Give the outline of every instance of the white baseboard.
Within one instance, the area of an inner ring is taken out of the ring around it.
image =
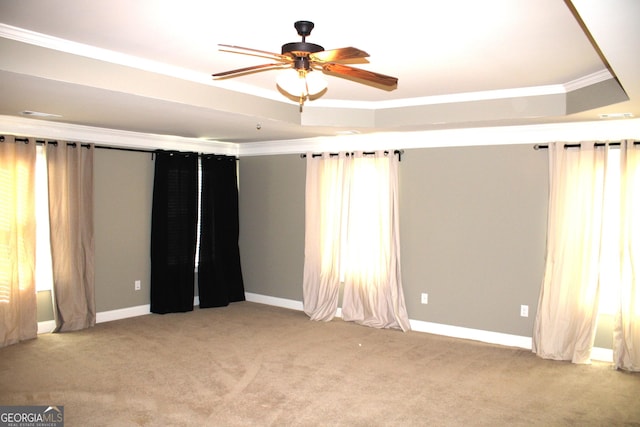
[[[143,305],[108,311],[104,312],[100,312],[96,314],[96,323],[101,323],[149,314],[150,314],[150,305]],[[38,334],[50,333],[54,330],[56,325],[55,320],[49,320],[47,321],[38,322]]]
[[[56,324],[54,320],[50,320],[48,321],[38,322],[38,326],[37,333],[40,334],[47,333],[51,333],[55,328]]]
[[[427,333],[456,338],[473,340],[493,344],[532,350],[532,338],[528,337],[482,330],[441,324],[416,320],[410,320],[410,325],[413,331]],[[150,304],[137,306],[97,313],[95,322],[100,323],[150,314]],[[300,311],[303,311],[303,303],[299,301],[251,293],[245,293],[246,301]],[[607,362],[613,362],[613,350],[595,347],[592,351],[592,359]],[[55,321],[38,322],[38,333],[50,333],[55,327]],[[199,298],[197,295],[194,299],[194,306],[199,306]],[[341,311],[339,307],[335,316],[341,317]]]
[[[475,340],[489,343],[531,349],[531,338],[513,335],[480,330],[459,327],[433,323],[416,320],[410,320],[410,325],[413,331],[429,333],[451,337]],[[247,301],[259,303],[302,311],[303,309],[303,302],[251,293],[245,293]],[[341,317],[341,309],[337,308],[336,317]]]
[[[275,297],[252,293],[245,293],[245,297],[247,301],[285,308],[291,309],[299,311],[303,311],[303,305],[301,301],[297,301],[293,300]]]
[[[151,314],[150,308],[150,304],[145,304],[147,305],[143,305],[114,310],[104,312],[100,312],[96,314],[96,323],[100,323],[105,322],[133,317],[144,315]],[[200,304],[199,300],[199,296],[195,296],[193,305],[196,307]]]
[[[604,348],[594,347],[592,350],[591,355],[591,359],[594,360],[613,363],[613,350]]]
[[[418,320],[410,320],[410,324],[413,331],[422,332],[456,338],[473,340],[488,343],[506,346],[528,349],[532,349],[532,338],[528,337],[469,328],[448,325],[422,321]]]
[[[102,312],[98,312],[96,315],[96,323],[100,323],[151,314],[150,308],[150,304],[130,307]],[[38,334],[45,333],[51,333],[55,328],[55,320],[50,320],[48,321],[38,322]],[[194,296],[194,307],[199,306],[199,296]]]
[[[456,338],[473,340],[487,343],[532,350],[532,338],[528,337],[482,330],[461,327],[410,319],[410,325],[413,331],[420,332]],[[303,311],[303,303],[298,301],[252,293],[245,293],[246,299],[248,301],[285,308]],[[612,362],[613,358],[611,349],[598,348],[593,348],[592,353],[592,359],[607,362]],[[341,308],[337,309],[336,317],[341,317]]]
[[[143,305],[108,311],[104,312],[100,312],[96,314],[96,323],[100,323],[123,319],[133,317],[145,315],[150,314],[150,306],[148,303],[147,305]]]

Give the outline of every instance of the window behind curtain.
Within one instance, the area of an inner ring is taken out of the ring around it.
[[[621,226],[621,213],[620,209],[621,203],[621,183],[620,150],[613,147],[608,153],[608,159],[606,171],[604,195],[601,248],[601,259],[599,313],[603,314],[612,315],[616,313],[616,304],[619,299],[618,284],[621,280],[620,269],[620,260],[619,241]]]
[[[36,291],[51,291],[53,286],[53,279],[50,239],[48,184],[46,158],[44,147],[39,145],[36,150],[37,154],[36,159],[36,262]]]
[[[639,235],[638,207],[640,203],[640,193],[634,176],[639,176],[638,148],[631,140],[614,144],[586,141],[575,147],[567,147],[561,143],[549,144],[550,190],[545,275],[542,283],[533,333],[533,351],[541,357],[559,360],[570,360],[575,363],[590,363],[599,313],[613,315],[613,353],[616,366],[631,370],[640,370],[640,351],[636,351],[640,342],[640,311],[633,313],[634,307],[640,307],[640,299],[634,300],[637,279],[634,273],[640,264],[635,254]]]
[[[305,260],[303,284],[304,311],[313,320],[330,321],[336,313],[339,296],[340,282],[344,283],[342,303],[342,319],[373,327],[410,329],[401,283],[399,245],[397,156],[380,151],[369,156],[362,153],[341,153],[337,156],[324,155],[320,159],[307,154],[305,225]]]
[[[34,275],[35,265],[35,195],[34,197],[36,152],[34,142],[0,135],[0,348],[9,345],[35,337],[37,333],[35,279]]]

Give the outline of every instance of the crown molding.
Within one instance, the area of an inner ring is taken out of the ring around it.
[[[174,136],[149,134],[76,125],[43,120],[0,115],[0,133],[39,138],[58,139],[67,141],[88,142],[116,147],[145,149],[150,150],[163,149],[232,155],[237,157],[291,154],[340,150],[415,149],[422,148],[525,144],[542,144],[556,141],[575,142],[590,140],[602,141],[628,139],[640,140],[640,118],[586,122],[473,128],[393,133],[379,133],[277,141],[267,141],[251,143],[228,143]]]
[[[362,134],[298,140],[245,143],[239,144],[238,157],[267,155],[300,154],[312,152],[372,150],[385,149],[408,149],[497,145],[532,144],[543,144],[558,141],[571,143],[592,140],[600,141],[630,139],[640,140],[640,118],[614,120],[510,126],[469,128],[410,132]]]
[[[67,141],[86,142],[113,147],[132,148],[150,150],[162,149],[167,150],[192,151],[213,154],[238,155],[238,144],[167,135],[149,134],[112,129],[94,127],[63,123],[47,120],[31,119],[12,116],[0,116],[0,133],[37,138],[56,139]]]
[[[564,88],[566,93],[580,89],[614,78],[608,69],[604,69],[593,73],[576,79],[564,84]]]

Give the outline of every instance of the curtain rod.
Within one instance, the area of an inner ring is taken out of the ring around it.
[[[123,151],[154,154],[160,152],[165,152],[186,153],[188,152],[181,152],[177,150],[145,149],[130,148],[124,147],[109,146],[99,145],[95,145],[94,148],[98,149],[102,149]],[[58,141],[54,140],[50,140],[36,139],[35,142],[37,144],[42,144],[47,143],[57,145]],[[204,153],[194,153],[200,156],[221,156],[220,154]],[[26,138],[13,138],[17,141],[27,143],[29,140]],[[84,144],[80,143],[80,147],[89,148],[92,146],[89,144]],[[74,147],[78,145],[74,142],[69,142],[66,144]],[[0,142],[4,142],[5,138],[4,136],[0,135]],[[238,156],[234,158],[238,161]]]
[[[547,144],[536,144],[533,146],[534,150],[547,149],[548,149],[549,145]],[[577,148],[581,147],[581,143],[568,143],[564,145],[564,148]],[[602,147],[608,144],[604,142],[599,142],[594,144],[595,147]],[[614,146],[619,146],[622,144],[619,142],[611,142],[607,145]],[[634,141],[634,145],[640,145],[640,141]]]
[[[402,155],[404,154],[404,150],[395,150],[394,149],[393,154],[397,154],[398,156],[399,161],[401,161]],[[372,151],[371,151],[367,151],[362,153],[365,155],[372,155],[376,153]],[[324,154],[318,153],[314,153],[313,152],[312,157],[320,157]],[[329,156],[332,157],[339,156],[339,153],[329,153]],[[304,154],[300,154],[300,158],[305,158],[308,156],[307,155],[303,153]],[[352,155],[354,155],[354,152],[350,152],[346,153],[347,156]],[[384,152],[385,156],[386,155],[390,153],[390,151],[386,150]]]

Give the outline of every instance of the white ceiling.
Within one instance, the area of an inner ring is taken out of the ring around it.
[[[61,117],[33,119],[120,130],[231,142],[280,141],[350,133],[393,132],[599,120],[600,113],[630,113],[640,118],[640,2],[635,0],[462,0],[422,1],[397,0],[384,7],[361,1],[326,0],[322,3],[285,0],[277,2],[249,0],[221,3],[202,0],[120,0],[100,1],[72,0],[4,0],[0,1],[0,116],[21,117],[24,110],[52,113]],[[275,88],[276,70],[213,81],[212,73],[270,62],[263,58],[218,51],[219,42],[279,53],[282,44],[300,40],[292,24],[298,20],[312,20],[316,26],[307,40],[330,49],[352,46],[369,52],[369,63],[350,65],[399,78],[398,87],[391,91],[328,75],[329,89],[321,98],[305,102],[303,111]]]

